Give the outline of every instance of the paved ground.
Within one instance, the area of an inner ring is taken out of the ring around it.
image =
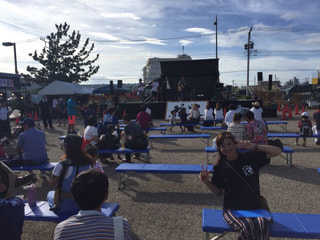
[[[199,182],[197,175],[134,174],[128,181],[129,188],[122,191],[117,190],[117,177],[114,170],[119,163],[119,159],[108,164],[104,164],[104,168],[110,180],[110,202],[117,202],[121,205],[118,214],[127,218],[131,225],[134,240],[192,239],[204,239],[204,235],[201,230],[201,209],[206,208],[216,208],[221,209],[222,199],[212,195],[203,184]],[[285,144],[295,149],[292,167],[287,166],[284,160],[279,157],[273,158],[271,164],[262,170],[260,179],[262,194],[267,197],[271,210],[275,212],[306,213],[320,214],[320,174],[316,171],[320,166],[320,146],[315,145],[313,139],[309,138],[306,147],[294,146],[294,139],[282,139]],[[199,139],[182,139],[174,140],[162,139],[153,141],[153,148],[151,152],[151,163],[160,163],[203,164],[206,160],[206,155],[204,151],[205,143]],[[52,239],[54,228],[56,224],[43,222],[29,222],[25,222],[22,239]],[[59,143],[58,136],[66,134],[66,128],[57,127],[54,123],[55,129],[45,130],[50,161],[58,161],[62,153]],[[37,200],[44,200],[49,189],[48,184],[49,174],[38,175],[37,190]],[[288,131],[295,132],[297,128],[297,121],[299,117],[295,115],[295,119],[289,120]],[[269,130],[273,132],[282,132],[281,128],[276,125],[270,125]],[[236,239],[236,234],[228,234],[224,239]],[[180,129],[177,127],[173,129],[174,133],[180,133]],[[9,146],[13,152],[14,142]],[[210,132],[213,137],[219,132]],[[155,120],[156,125],[163,121]],[[22,189],[17,192],[25,194]],[[210,163],[215,163],[213,158]],[[280,112],[278,118],[282,117]],[[78,129],[82,130],[79,124]]]

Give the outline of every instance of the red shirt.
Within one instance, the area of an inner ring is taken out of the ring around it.
[[[150,127],[151,117],[147,112],[143,111],[138,113],[136,119],[139,124],[140,125],[142,129],[148,129]]]

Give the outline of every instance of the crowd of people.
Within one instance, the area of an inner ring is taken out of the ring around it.
[[[55,239],[78,239],[81,230],[81,238],[93,239],[101,235],[105,239],[117,239],[117,234],[121,235],[123,239],[131,239],[129,222],[124,218],[108,218],[101,213],[101,206],[108,199],[109,189],[108,178],[105,174],[102,165],[98,160],[105,161],[115,159],[112,154],[98,154],[98,149],[117,149],[121,147],[133,149],[145,149],[148,145],[148,139],[146,133],[153,124],[150,111],[145,104],[141,105],[140,110],[134,118],[128,114],[123,115],[124,128],[122,128],[113,106],[109,107],[99,124],[95,113],[91,108],[84,109],[76,103],[75,96],[71,96],[64,105],[59,98],[53,109],[44,95],[39,104],[40,114],[45,129],[50,128],[54,129],[52,122],[52,116],[56,116],[59,126],[65,125],[64,119],[68,121],[67,135],[64,141],[64,153],[59,162],[53,169],[50,185],[53,189],[47,193],[47,201],[52,211],[70,214],[70,218],[57,225],[54,233]],[[239,232],[239,239],[267,239],[269,232],[270,222],[263,217],[247,218],[237,218],[231,210],[241,209],[250,210],[261,208],[259,178],[259,170],[271,161],[269,159],[282,153],[279,147],[268,145],[267,134],[267,129],[262,117],[263,110],[258,102],[254,102],[252,108],[243,115],[232,104],[224,117],[222,105],[218,102],[213,110],[208,104],[204,113],[204,121],[211,121],[213,125],[224,123],[227,127],[227,131],[219,134],[216,139],[216,146],[218,150],[219,158],[212,175],[205,165],[199,176],[200,180],[215,194],[224,196],[223,209],[223,216],[227,223],[235,230]],[[35,115],[28,97],[28,108],[27,115],[21,123],[23,130],[18,136],[17,145],[17,155],[14,159],[6,155],[0,162],[0,223],[0,236],[5,236],[9,239],[19,239],[22,233],[24,204],[20,197],[14,197],[14,188],[34,181],[34,175],[16,176],[8,167],[23,165],[36,165],[48,161],[45,132],[36,127]],[[180,117],[180,123],[187,125],[180,125],[180,131],[194,131],[193,125],[200,122],[201,116],[198,105],[194,103],[188,113],[185,108],[171,111],[170,124],[177,123],[176,116]],[[5,101],[1,100],[0,119],[1,135],[10,138],[8,126],[4,114],[8,117],[9,112]],[[85,129],[81,138],[75,130],[76,116],[79,109],[84,110],[84,119]],[[309,113],[303,112],[298,125],[299,134],[303,134],[300,129],[306,125],[312,128],[312,124],[309,118]],[[316,131],[320,131],[320,109],[313,114]],[[131,154],[126,153],[124,159],[117,155],[124,162],[131,162]],[[239,148],[250,150],[242,153],[238,152]],[[139,159],[140,155],[135,153],[134,158]],[[248,124],[242,124],[241,120],[246,120]],[[15,219],[10,218],[14,215]]]

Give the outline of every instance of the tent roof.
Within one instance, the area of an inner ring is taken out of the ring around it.
[[[78,84],[74,83],[65,82],[59,81],[55,81],[53,82],[38,92],[38,94],[45,95],[72,95],[76,94],[81,95],[87,95],[92,94],[94,88],[82,86]]]
[[[93,90],[93,93],[111,93],[110,89],[110,85],[105,85],[107,86],[104,86],[100,88]],[[118,93],[124,93],[131,92],[131,89],[127,88],[116,88],[118,87],[114,85],[113,88],[113,92]]]

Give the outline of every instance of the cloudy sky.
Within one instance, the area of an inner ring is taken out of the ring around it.
[[[254,43],[253,54],[250,58],[250,84],[255,83],[258,70],[262,72],[265,81],[270,73],[283,83],[294,77],[310,82],[312,78],[320,68],[320,0],[314,0],[206,0],[120,0],[110,1],[94,0],[88,1],[82,0],[56,1],[40,0],[0,0],[1,11],[0,20],[0,42],[15,42],[17,49],[18,69],[20,73],[26,73],[26,66],[38,66],[28,54],[36,50],[41,51],[45,43],[40,40],[55,31],[55,25],[66,22],[70,25],[70,29],[80,31],[83,42],[88,36],[91,42],[95,44],[94,53],[100,53],[100,58],[96,63],[100,66],[100,70],[88,83],[106,83],[111,79],[122,79],[126,83],[133,83],[142,77],[142,69],[149,57],[174,57],[183,53],[182,46],[184,46],[184,53],[189,55],[194,59],[215,58],[216,34],[214,23],[216,15],[218,19],[218,57],[220,61],[220,79],[224,84],[246,85],[247,57],[244,45],[248,40],[248,32],[252,26],[251,39]],[[0,72],[14,73],[13,48],[0,45]]]

